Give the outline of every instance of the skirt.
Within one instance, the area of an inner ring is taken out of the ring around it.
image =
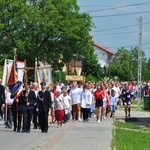
[[[65,114],[64,110],[55,110],[55,117],[56,121],[63,121],[64,119],[64,114]]]
[[[103,99],[96,99],[96,102],[95,107],[103,107]]]

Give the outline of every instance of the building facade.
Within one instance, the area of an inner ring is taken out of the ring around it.
[[[97,56],[98,61],[102,68],[105,66],[106,67],[108,67],[110,63],[113,58],[113,56],[116,54],[114,52],[103,46],[94,42],[94,52]]]

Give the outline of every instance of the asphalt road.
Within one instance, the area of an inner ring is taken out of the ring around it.
[[[33,129],[33,125],[30,133],[22,133],[14,132],[13,129],[11,129],[5,128],[4,123],[3,121],[0,121],[0,150],[34,150],[41,149],[41,147],[49,141],[52,136],[51,134],[57,134],[58,130],[59,131],[56,124],[54,124],[51,126],[48,133],[41,133],[41,130],[37,129]],[[50,130],[53,130],[52,133]]]
[[[31,132],[29,133],[21,133],[15,132],[11,129],[5,128],[4,123],[3,121],[0,121],[0,150],[71,150],[69,149],[76,150],[87,150],[96,149],[94,150],[101,149],[110,150],[112,135],[113,123],[113,119],[108,117],[106,120],[104,120],[99,124],[96,123],[96,118],[92,117],[89,121],[88,123],[80,122],[76,121],[76,122],[72,121],[68,122],[64,127],[60,128],[57,127],[57,124],[52,124],[49,128],[49,129],[48,133],[43,133],[38,129],[33,129],[33,124],[31,127]],[[129,123],[133,123],[144,126],[149,126],[150,120],[150,112],[142,111],[131,111],[131,117],[129,118],[125,118],[124,115],[125,115],[123,110],[117,110],[115,114],[115,118]]]

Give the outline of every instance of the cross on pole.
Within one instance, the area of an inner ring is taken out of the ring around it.
[[[24,68],[20,68],[23,69],[25,76],[24,74],[25,78],[27,84],[27,71],[32,70],[30,69],[34,69],[34,67],[27,67],[26,58],[24,61],[25,66],[24,64]],[[26,88],[26,96],[27,94],[26,101],[26,105],[28,106],[29,105],[28,98],[28,92]]]
[[[27,81],[27,72],[30,70],[34,69],[34,67],[27,67],[26,58],[24,61],[24,68],[19,68],[22,69],[23,69],[23,70],[25,74],[25,78]]]
[[[27,67],[27,63],[25,58],[24,62],[25,62],[24,70],[26,81],[27,79],[27,72],[30,70],[34,69],[34,67]]]

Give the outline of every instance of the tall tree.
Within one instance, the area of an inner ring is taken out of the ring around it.
[[[114,60],[111,64],[110,66],[111,70],[111,74],[114,78],[114,76],[118,76],[120,80],[131,80],[133,78],[137,80],[138,78],[138,47],[131,47],[130,50],[128,50],[122,47],[123,48],[118,49],[118,50],[115,56]],[[148,80],[149,76],[149,72],[148,70],[146,57],[144,52],[142,52],[142,80]]]
[[[12,57],[12,50],[15,46],[18,50],[17,53],[21,59],[26,59],[30,62],[30,64],[34,63],[34,59],[36,58],[40,61],[45,60],[52,65],[54,69],[60,69],[64,63],[69,62],[72,58],[74,54],[78,54],[78,59],[82,59],[82,56],[86,56],[93,51],[92,43],[89,33],[93,24],[89,15],[84,13],[79,13],[79,8],[77,4],[76,0],[33,0],[35,1],[27,0],[6,0],[0,0],[0,11],[1,9],[0,18],[0,41],[1,39],[0,48],[0,54],[2,54],[4,59]]]

